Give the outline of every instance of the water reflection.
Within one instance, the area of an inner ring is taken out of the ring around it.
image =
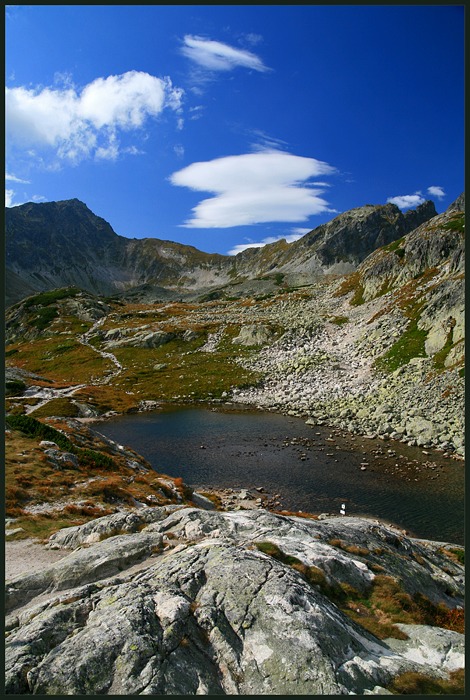
[[[156,471],[183,478],[189,485],[200,488],[204,486],[239,488],[252,488],[263,486],[268,492],[281,494],[282,507],[296,511],[339,513],[342,503],[346,503],[346,512],[350,515],[367,515],[393,522],[419,537],[463,544],[464,502],[463,462],[443,458],[442,453],[423,454],[423,450],[396,443],[342,435],[323,427],[307,426],[302,419],[249,410],[227,411],[191,407],[168,410],[162,412],[120,416],[96,425],[97,430],[120,443],[129,445],[147,459]]]

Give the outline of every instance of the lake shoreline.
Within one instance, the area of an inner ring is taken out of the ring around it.
[[[436,539],[438,528],[431,524],[432,532],[422,531],[413,524],[413,499],[419,503],[423,490],[429,502],[429,514],[440,508],[438,520],[444,522],[446,509],[453,513],[455,530],[461,530],[456,513],[460,511],[460,494],[456,495],[456,482],[463,477],[463,460],[445,456],[441,451],[409,446],[393,440],[385,441],[376,436],[350,434],[340,428],[307,424],[301,418],[270,411],[260,411],[250,406],[242,408],[231,405],[171,405],[155,411],[113,416],[93,423],[102,425],[102,434],[120,443],[125,443],[144,456],[156,471],[180,478],[197,491],[237,489],[254,490],[261,487],[266,495],[270,494],[273,508],[294,512],[339,514],[342,502],[346,502],[346,512],[351,516],[379,518],[405,530],[417,537]],[[196,412],[215,424],[223,426],[225,417],[233,416],[245,425],[262,421],[281,423],[283,427],[268,438],[259,435],[250,442],[241,431],[234,444],[224,443],[225,427],[215,429],[210,440],[206,438],[203,426],[193,437],[188,455],[185,435],[176,435],[171,438],[160,427],[159,439],[172,444],[155,447],[156,438],[146,439],[146,449],[142,449],[137,433],[153,421],[171,420],[173,427],[187,412]],[[207,469],[216,467],[219,471],[215,479],[205,472],[202,479],[190,465],[207,463]],[[380,498],[373,492],[374,509],[365,507],[363,490],[380,490]],[[281,482],[274,483],[278,469],[295,471],[294,489],[283,472]],[[323,482],[331,480],[338,485],[334,488],[318,482],[317,473],[320,467]],[[124,421],[131,427],[114,435],[113,430]],[[446,538],[457,542],[463,540],[463,515],[461,531],[457,537]],[[405,519],[396,516],[395,510],[405,509]],[[420,512],[417,517],[432,521],[431,515]],[[170,452],[166,463],[160,460],[166,449]],[[451,496],[447,492],[446,483],[451,483]],[[220,472],[225,464],[227,474]],[[342,487],[341,475],[345,475]]]

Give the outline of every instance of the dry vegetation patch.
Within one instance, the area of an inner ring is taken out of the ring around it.
[[[14,529],[23,528],[13,537],[46,537],[62,527],[79,524],[126,507],[133,507],[139,502],[151,506],[186,502],[193,492],[182,480],[157,473],[138,455],[128,448],[121,452],[101,440],[84,426],[74,431],[63,421],[50,421],[50,427],[65,430],[67,434],[60,433],[65,444],[55,452],[63,455],[70,445],[72,459],[58,463],[45,454],[45,448],[38,445],[44,436],[38,435],[26,435],[19,429],[9,429],[5,436],[6,451],[5,470],[5,506],[6,516],[14,519]],[[47,434],[50,441],[55,436]],[[42,426],[47,430],[47,423]]]

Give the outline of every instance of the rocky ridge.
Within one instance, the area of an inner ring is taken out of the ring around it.
[[[413,445],[454,449],[460,455],[464,455],[464,383],[462,373],[464,358],[464,313],[465,305],[463,196],[447,212],[420,226],[397,244],[377,250],[361,264],[353,277],[354,285],[341,282],[317,285],[309,300],[280,303],[277,320],[293,330],[260,350],[256,358],[240,361],[247,367],[263,372],[266,379],[263,386],[236,392],[236,400],[306,416],[313,422],[326,422],[347,430],[403,440]],[[330,319],[328,323],[318,323],[320,316]]]
[[[392,639],[393,624],[379,637],[364,627],[370,615],[360,601],[384,589],[409,601],[408,610],[418,609],[441,614],[458,616],[463,600],[463,568],[453,557],[451,545],[408,539],[399,530],[359,518],[329,518],[319,521],[277,515],[263,510],[222,513],[174,505],[102,517],[85,525],[60,531],[50,539],[49,547],[71,549],[71,553],[45,569],[7,581],[6,694],[183,694],[387,694],[386,686],[401,673],[414,672],[439,680],[463,667],[463,634],[440,627],[399,622]],[[373,604],[377,620],[384,616]]]
[[[129,299],[151,301],[184,298],[196,298],[206,295],[231,296],[276,289],[279,276],[290,283],[301,284],[329,273],[343,274],[350,271],[378,246],[394,241],[436,214],[433,203],[429,201],[404,214],[393,204],[361,207],[339,215],[331,222],[314,230],[298,241],[288,244],[285,240],[257,249],[249,249],[235,256],[205,253],[193,247],[154,238],[130,239],[118,235],[104,219],[95,215],[78,199],[37,204],[30,203],[6,209],[6,298],[8,306],[36,292],[74,285],[83,290],[99,295],[126,294]]]

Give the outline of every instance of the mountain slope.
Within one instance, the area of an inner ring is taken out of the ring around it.
[[[130,239],[117,235],[105,220],[95,215],[78,199],[39,204],[29,203],[6,210],[6,302],[10,305],[35,292],[68,286],[77,286],[92,293],[108,295],[135,289],[134,296],[139,296],[138,286],[147,285],[142,296],[165,297],[161,289],[172,290],[175,298],[197,291],[201,292],[222,287],[221,293],[245,292],[243,286],[235,287],[245,281],[281,273],[289,284],[308,283],[328,273],[343,274],[352,270],[369,254],[379,246],[394,241],[436,214],[434,206],[430,201],[403,215],[393,204],[361,207],[342,214],[326,225],[322,225],[294,243],[278,242],[259,249],[251,248],[235,256],[204,253],[193,247],[158,239]]]

